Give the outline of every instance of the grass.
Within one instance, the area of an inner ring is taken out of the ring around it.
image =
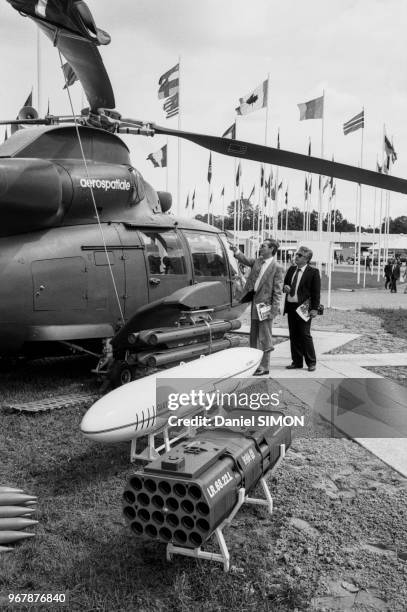
[[[403,308],[395,309],[367,309],[365,308],[360,311],[380,318],[384,329],[388,332],[400,338],[407,339],[407,309]]]
[[[357,283],[357,273],[353,271],[353,266],[349,266],[349,269],[337,269],[332,272],[332,289],[350,289],[357,290],[363,288],[363,270],[361,270],[360,284]],[[384,280],[380,277],[379,281],[377,281],[377,272],[372,275],[368,271],[365,278],[365,288],[384,290]],[[324,290],[328,289],[328,277],[323,273],[321,280],[321,285]]]

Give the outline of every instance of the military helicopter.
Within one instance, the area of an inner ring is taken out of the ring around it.
[[[128,382],[150,368],[163,366],[199,355],[205,349],[214,352],[232,344],[223,334],[236,326],[235,320],[244,307],[239,302],[243,281],[225,234],[210,225],[169,215],[171,194],[155,191],[132,165],[127,147],[118,134],[150,135],[161,134],[183,138],[218,153],[325,175],[386,189],[407,193],[407,180],[326,160],[245,142],[162,127],[152,123],[122,117],[115,107],[113,90],[97,46],[110,42],[109,34],[97,28],[86,3],[76,0],[37,2],[26,0],[8,0],[14,9],[31,18],[64,57],[80,80],[89,104],[80,117],[50,116],[41,119],[33,108],[23,108],[18,119],[0,122],[17,126],[38,126],[34,129],[18,129],[0,148],[0,352],[3,357],[20,355],[34,357],[60,353],[66,350],[84,351],[98,357],[97,373],[107,373],[118,384]]]

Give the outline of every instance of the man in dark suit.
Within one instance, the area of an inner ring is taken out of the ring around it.
[[[269,360],[270,352],[274,350],[272,338],[272,321],[279,312],[282,294],[283,270],[276,260],[275,255],[279,246],[279,242],[273,239],[268,238],[263,241],[259,249],[259,257],[255,259],[248,258],[234,246],[232,249],[237,260],[244,265],[251,267],[251,271],[245,285],[241,299],[241,303],[252,302],[251,312],[250,347],[263,349],[263,357],[254,375],[259,376],[269,374]],[[265,320],[260,320],[257,305],[264,304],[271,306],[270,312]]]
[[[396,293],[397,291],[397,282],[400,278],[400,275],[401,263],[398,257],[393,261],[391,269],[390,284],[390,292],[392,293]]]
[[[392,260],[393,259],[389,259],[384,267],[385,289],[387,289],[390,287],[391,283]]]
[[[309,265],[313,252],[308,248],[303,246],[298,248],[294,258],[295,265],[291,266],[286,273],[283,290],[286,295],[284,310],[288,317],[292,363],[286,369],[302,369],[304,359],[309,371],[314,371],[316,367],[316,356],[312,337],[310,331],[312,318],[316,316],[320,301],[320,276],[319,271]],[[296,312],[298,307],[308,301],[310,320],[306,321]]]

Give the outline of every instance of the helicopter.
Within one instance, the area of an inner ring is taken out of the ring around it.
[[[36,129],[19,129],[0,146],[0,357],[40,357],[72,351],[88,353],[99,359],[95,372],[107,375],[116,384],[123,384],[154,368],[196,357],[205,349],[210,352],[234,345],[224,334],[237,327],[236,321],[246,305],[240,303],[244,280],[230,249],[226,234],[213,226],[169,214],[172,202],[170,193],[155,190],[132,164],[127,146],[119,134],[145,136],[164,135],[182,138],[223,155],[302,170],[395,191],[407,193],[407,180],[327,160],[247,142],[163,127],[151,122],[122,117],[115,107],[114,92],[97,46],[110,43],[109,35],[97,27],[85,2],[76,0],[37,2],[26,0],[6,0],[20,13],[32,19],[70,65],[81,83],[89,104],[79,117],[47,115],[41,119],[33,108],[23,107],[17,119],[0,122],[18,127],[30,126]]]

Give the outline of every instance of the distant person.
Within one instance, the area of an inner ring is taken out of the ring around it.
[[[303,369],[303,359],[308,367],[308,371],[316,371],[316,356],[312,337],[310,332],[312,319],[316,316],[320,302],[320,287],[321,283],[319,271],[309,265],[313,254],[308,247],[300,246],[295,254],[294,259],[295,264],[288,269],[284,282],[283,290],[286,295],[284,311],[288,316],[288,322],[292,362],[286,369]],[[297,312],[298,307],[308,301],[309,303],[309,320],[305,321]]]
[[[340,254],[339,258],[341,265],[344,261],[344,258],[342,254]]]
[[[386,289],[390,288],[392,265],[393,260],[390,257],[384,267],[385,289]]]
[[[400,278],[400,267],[401,269],[400,260],[396,258],[393,262],[391,269],[390,286],[390,292],[392,293],[396,293],[397,291],[397,282]]]
[[[371,259],[369,255],[367,255],[366,258],[365,263],[366,271],[371,271]]]
[[[251,270],[245,285],[240,303],[251,302],[250,347],[259,348],[263,351],[263,356],[258,369],[254,372],[255,376],[267,375],[269,371],[270,352],[274,350],[272,335],[272,321],[279,312],[282,294],[283,272],[281,265],[277,263],[275,256],[279,247],[279,241],[267,237],[259,247],[259,257],[255,259],[248,258],[236,247],[230,247],[239,263],[251,267]],[[265,320],[260,320],[257,305],[264,304],[271,306],[271,311]]]

